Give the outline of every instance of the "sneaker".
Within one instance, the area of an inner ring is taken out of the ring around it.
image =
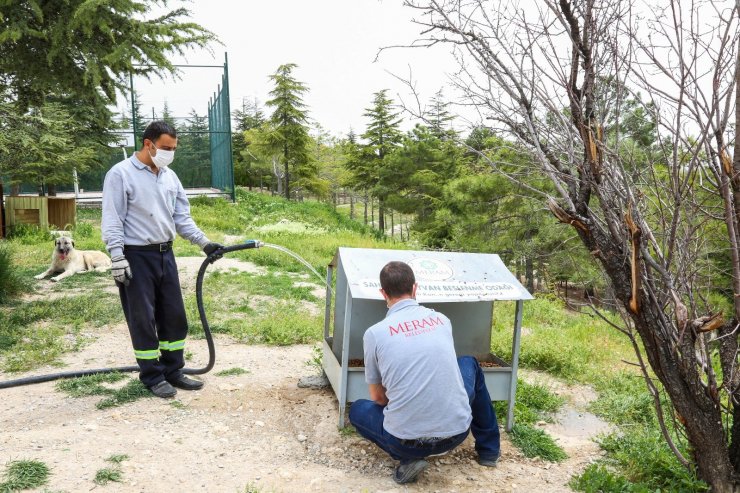
[[[177,391],[172,385],[165,380],[164,380],[148,388],[156,396],[162,398],[171,398],[176,395]]]
[[[396,469],[393,476],[394,481],[399,484],[404,484],[416,481],[418,475],[428,467],[428,462],[422,458],[408,463],[399,465]]]
[[[478,458],[478,462],[481,466],[490,467],[496,467],[498,462],[499,456],[497,456],[493,458],[484,458],[480,457]]]
[[[175,387],[186,390],[197,390],[201,389],[205,384],[201,381],[189,378],[183,375],[181,375],[178,379],[169,381],[170,384]]]

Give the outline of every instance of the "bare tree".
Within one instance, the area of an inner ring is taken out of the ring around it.
[[[459,64],[453,83],[490,123],[530,151],[533,161],[554,187],[555,197],[536,189],[558,220],[571,226],[606,273],[624,316],[624,326],[615,326],[630,338],[654,401],[665,438],[680,461],[719,492],[735,491],[740,477],[740,371],[737,367],[740,314],[740,145],[734,135],[740,123],[738,1],[671,1],[661,7],[627,0],[543,0],[525,5],[485,0],[406,0],[424,31],[413,46],[450,45]],[[706,272],[712,256],[724,254],[730,252],[733,309],[725,315],[709,302],[708,293],[718,287],[713,275]],[[646,155],[620,123],[636,100],[645,111],[655,140]],[[716,250],[711,235],[724,235],[725,251]],[[666,391],[672,410],[661,409],[660,390]],[[518,174],[508,172],[509,179],[519,180]],[[714,372],[716,357],[722,371]],[[729,146],[734,140],[734,160]],[[637,93],[648,93],[643,101]]]

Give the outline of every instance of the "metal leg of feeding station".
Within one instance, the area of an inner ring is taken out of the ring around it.
[[[331,266],[328,266],[327,270],[326,285],[326,303],[325,312],[324,335],[324,341],[328,340],[329,336],[331,309],[332,293],[331,286],[332,284],[333,270]]]
[[[511,374],[510,392],[509,397],[507,413],[507,418],[506,431],[511,432],[514,422],[514,415],[515,399],[517,383],[517,379],[518,363],[520,351],[521,330],[523,306],[523,301],[519,300],[516,303],[516,308],[514,330],[512,351]]]
[[[351,320],[352,300],[349,283],[347,283],[346,300],[344,318],[344,328],[342,344],[341,363],[341,374],[339,386],[339,420],[338,424],[339,428],[344,428],[344,418],[347,400],[348,380],[348,370],[349,350],[350,332]]]

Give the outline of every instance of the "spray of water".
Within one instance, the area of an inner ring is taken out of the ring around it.
[[[263,243],[259,246],[262,246],[272,248],[283,252],[293,257],[299,262],[305,266],[312,272],[321,280],[321,284],[331,289],[331,287],[327,285],[325,278],[307,261],[294,252],[282,246],[268,243]]]

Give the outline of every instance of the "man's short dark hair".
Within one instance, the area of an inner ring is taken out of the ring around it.
[[[177,134],[175,128],[167,122],[161,120],[159,121],[154,121],[149,124],[144,131],[142,140],[147,139],[153,142],[157,141],[161,135],[165,134],[177,139]]]
[[[391,261],[383,267],[380,273],[380,283],[382,288],[389,297],[393,298],[397,298],[404,295],[412,295],[415,282],[415,277],[413,271],[409,265],[400,261]]]

